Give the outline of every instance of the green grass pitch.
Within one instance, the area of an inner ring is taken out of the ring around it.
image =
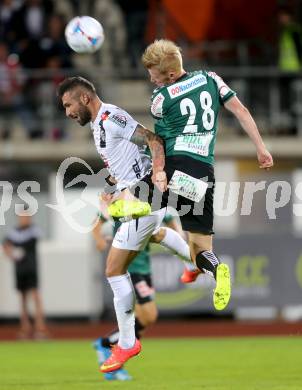
[[[281,390],[302,389],[302,338],[296,337],[278,337],[260,338],[157,339],[143,339],[143,351],[139,357],[134,358],[128,362],[127,367],[133,378],[132,382],[107,382],[102,379],[102,375],[98,373],[95,354],[91,347],[91,343],[87,341],[81,341],[15,342],[0,342],[0,390],[86,390],[101,389],[178,390],[204,389],[217,390],[263,390],[270,389]]]

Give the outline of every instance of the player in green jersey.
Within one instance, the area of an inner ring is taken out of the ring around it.
[[[151,325],[157,320],[158,312],[154,299],[154,290],[152,281],[149,243],[134,259],[128,268],[135,292],[137,302],[135,308],[135,330],[136,338],[140,339],[147,327]],[[157,243],[167,248],[184,260],[188,260],[187,266],[190,266],[191,262],[189,248],[185,241],[182,237],[183,233],[181,226],[173,216],[166,214],[163,221],[166,226],[158,228],[153,234],[149,242]],[[118,342],[119,335],[119,331],[116,327],[108,336],[99,338],[95,341],[94,346],[97,352],[98,360],[100,366],[106,358],[110,355],[110,347]],[[108,240],[102,232],[102,226],[107,220],[100,212],[97,222],[94,226],[92,232],[97,248],[100,252],[104,251],[108,246]],[[104,374],[104,378],[108,380],[127,380],[131,379],[127,371],[123,368],[113,372]],[[121,223],[116,220],[113,227],[113,237],[121,224]],[[173,234],[173,231],[177,232],[179,236]]]
[[[183,67],[181,50],[174,42],[164,39],[155,41],[147,47],[142,57],[143,64],[148,71],[151,81],[157,87],[152,95],[151,110],[152,115],[155,119],[155,133],[164,140],[166,158],[165,165],[170,191],[178,195],[178,211],[180,204],[190,206],[190,211],[180,217],[183,229],[189,232],[189,241],[192,257],[199,269],[211,273],[216,280],[216,286],[213,298],[216,309],[221,310],[227,305],[231,294],[230,276],[228,266],[221,263],[213,251],[212,235],[213,231],[213,200],[215,179],[213,166],[214,160],[214,149],[216,141],[219,109],[223,106],[237,117],[242,127],[255,145],[259,167],[267,169],[273,166],[273,158],[266,148],[256,125],[248,110],[236,96],[235,92],[231,90],[217,74],[202,70],[191,72],[186,72]]]

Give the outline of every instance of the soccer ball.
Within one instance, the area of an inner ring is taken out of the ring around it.
[[[93,53],[97,51],[101,46],[104,40],[104,34],[102,25],[95,19],[89,16],[78,16],[69,21],[65,29],[65,34],[66,40],[71,49],[78,53]]]

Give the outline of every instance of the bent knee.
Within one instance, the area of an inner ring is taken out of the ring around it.
[[[162,228],[158,229],[154,234],[153,233],[150,239],[150,241],[156,243],[160,243],[164,238],[166,233],[164,228]]]
[[[144,325],[145,326],[149,326],[153,324],[157,321],[158,315],[158,311],[156,310],[151,310],[153,311],[145,312],[144,311],[143,316],[142,321]]]
[[[149,317],[149,325],[150,325],[156,322],[158,318],[158,312],[154,313]]]
[[[107,278],[110,277],[122,275],[126,273],[127,272],[123,269],[124,268],[115,264],[107,264],[106,267],[105,271],[105,275]]]

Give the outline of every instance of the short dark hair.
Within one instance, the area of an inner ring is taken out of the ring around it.
[[[84,78],[80,76],[74,76],[76,77],[71,77],[67,78],[62,82],[60,83],[58,87],[57,92],[58,97],[62,99],[63,95],[67,92],[72,90],[78,87],[81,87],[85,89],[93,94],[96,94],[96,90],[94,86],[91,82]]]

